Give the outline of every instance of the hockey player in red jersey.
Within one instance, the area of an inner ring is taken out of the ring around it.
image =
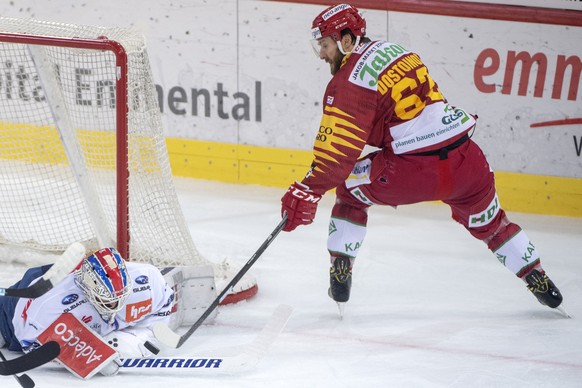
[[[331,214],[327,246],[331,259],[329,296],[342,307],[349,300],[352,278],[352,267],[365,236],[368,210],[373,204],[394,206],[439,200],[450,206],[453,219],[463,225],[472,236],[484,242],[502,264],[524,281],[539,302],[552,308],[560,306],[562,299],[560,292],[542,268],[539,252],[519,226],[509,220],[501,207],[495,188],[494,175],[481,149],[470,137],[476,125],[476,117],[448,102],[419,56],[398,44],[385,41],[371,41],[366,35],[366,22],[356,8],[345,3],[324,9],[311,24],[314,47],[321,60],[329,64],[332,76],[323,96],[323,114],[313,149],[314,159],[310,170],[302,181],[293,183],[282,198],[282,214],[287,214],[288,220],[283,230],[292,231],[299,225],[309,225],[314,219],[319,199],[330,189],[336,189],[336,201]],[[361,157],[365,145],[376,147],[381,150]]]

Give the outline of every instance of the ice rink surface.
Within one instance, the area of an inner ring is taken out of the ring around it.
[[[291,305],[294,310],[285,328],[256,368],[230,375],[210,369],[192,369],[187,372],[142,376],[128,373],[82,381],[62,370],[42,368],[28,372],[39,388],[85,387],[166,388],[265,388],[472,387],[582,387],[582,219],[509,213],[509,217],[523,228],[541,253],[543,267],[565,296],[563,305],[573,318],[568,319],[537,302],[522,282],[502,266],[488,250],[451,219],[449,209],[444,205],[433,203],[406,206],[397,209],[374,207],[370,212],[368,233],[354,268],[352,295],[341,320],[336,306],[327,295],[329,262],[326,249],[327,223],[334,196],[328,193],[321,203],[315,223],[290,233],[281,233],[251,270],[259,285],[259,294],[248,301],[219,308],[219,314],[213,323],[200,327],[175,355],[225,355],[244,348],[259,332],[279,304]],[[185,215],[197,247],[211,261],[220,262],[226,257],[243,266],[280,221],[279,205],[284,189],[235,185],[195,180],[178,179],[176,183]],[[17,280],[27,267],[16,263],[0,264],[0,282],[5,287]],[[19,387],[13,378],[0,376],[0,388]],[[10,358],[16,355],[3,351]]]

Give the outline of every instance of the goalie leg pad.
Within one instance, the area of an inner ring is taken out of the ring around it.
[[[217,296],[214,273],[214,268],[210,265],[192,266],[170,267],[162,270],[167,283],[174,291],[174,304],[170,321],[170,327],[174,330],[183,325],[190,325],[196,322],[207,309]],[[205,322],[210,322],[215,318],[217,311],[215,310],[208,318]]]

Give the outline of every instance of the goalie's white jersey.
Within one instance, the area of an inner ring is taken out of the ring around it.
[[[149,328],[155,322],[169,323],[174,297],[173,291],[166,283],[165,279],[156,267],[148,264],[127,262],[126,266],[132,282],[132,292],[126,301],[124,307],[117,313],[114,321],[110,324],[103,320],[97,311],[85,297],[81,289],[76,285],[73,274],[69,274],[65,279],[44,295],[35,299],[20,299],[16,306],[12,321],[14,328],[14,333],[25,352],[32,346],[36,346],[37,337],[56,320],[62,313],[71,313],[97,333],[104,336],[112,332],[132,328],[138,329]]]

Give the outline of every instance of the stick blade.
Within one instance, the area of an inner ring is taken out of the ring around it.
[[[167,325],[161,323],[157,323],[152,326],[152,330],[155,336],[160,342],[169,347],[174,348],[178,348],[181,340],[181,336],[170,329]]]
[[[50,282],[53,286],[67,276],[71,272],[72,272],[83,258],[86,252],[85,248],[81,243],[75,242],[70,245],[61,256],[57,259],[55,263],[45,274],[43,278]]]

